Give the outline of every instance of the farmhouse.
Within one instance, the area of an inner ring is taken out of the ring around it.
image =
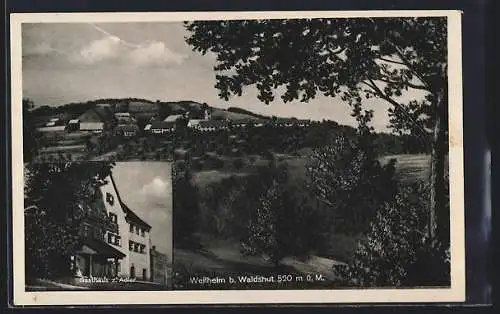
[[[138,126],[134,124],[119,124],[115,129],[116,134],[125,137],[131,137],[136,136],[139,130]]]
[[[85,214],[80,230],[84,239],[71,258],[75,273],[81,276],[105,277],[112,278],[117,276],[149,281],[151,277],[150,246],[150,236],[151,226],[131,210],[122,200],[116,186],[112,173],[105,181],[111,182],[96,190],[97,201],[90,205],[81,204],[80,207]]]
[[[262,119],[260,119],[255,121],[254,122],[254,127],[258,127],[256,128],[262,127],[266,125],[266,121]]]
[[[51,118],[45,125],[45,127],[49,127],[60,126],[64,125],[64,121],[59,118]]]
[[[128,112],[123,112],[119,113],[115,113],[115,117],[118,122],[118,124],[125,124],[134,123],[136,122],[133,116]]]
[[[202,132],[212,132],[229,129],[228,128],[229,124],[227,121],[221,120],[203,120],[198,124],[198,128],[196,128]]]
[[[174,132],[175,128],[175,122],[156,121],[152,121],[151,123],[150,132],[153,134],[166,134]]]
[[[76,119],[73,119],[68,122],[67,127],[68,131],[76,131],[80,129],[80,120]]]
[[[95,133],[100,133],[102,132],[104,127],[104,123],[102,122],[80,122],[80,126],[79,130],[81,131]]]
[[[187,127],[193,129],[197,129],[199,125],[199,123],[202,121],[206,121],[203,119],[191,119],[190,121],[189,119],[189,123],[188,121]]]
[[[51,126],[47,127],[47,126],[37,128],[37,131],[42,132],[64,132],[66,128],[64,125],[62,126]]]

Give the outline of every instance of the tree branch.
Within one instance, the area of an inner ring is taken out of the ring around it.
[[[401,65],[405,65],[406,67],[406,64],[405,63],[394,60],[383,58],[385,57],[378,57],[378,59],[383,61],[396,64]]]
[[[396,53],[401,60],[408,69],[423,83],[427,90],[432,91],[432,89],[430,85],[420,73],[414,69],[413,65],[408,61],[399,47],[391,41],[387,40],[390,45],[395,49]]]
[[[393,106],[401,111],[417,128],[422,134],[424,138],[424,141],[428,144],[430,144],[426,136],[428,133],[423,128],[405,109],[401,104],[397,102],[393,99],[385,94],[376,84],[372,79],[367,79],[371,82],[362,81],[362,83],[373,89],[375,93],[385,100],[392,104]]]
[[[387,79],[381,78],[377,78],[377,80],[387,83],[394,84],[402,84],[407,85],[407,86],[415,89],[424,90],[429,90],[423,85],[418,85],[411,83],[407,81],[400,83],[401,82],[392,81]]]

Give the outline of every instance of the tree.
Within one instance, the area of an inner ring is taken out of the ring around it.
[[[252,255],[261,255],[266,256],[277,266],[282,258],[288,253],[285,235],[289,232],[283,223],[287,213],[287,205],[291,204],[287,200],[286,183],[288,176],[287,171],[285,167],[276,165],[273,161],[265,171],[269,177],[264,176],[260,177],[262,185],[265,185],[257,206],[249,222],[247,238],[242,243],[242,250],[245,254]]]
[[[277,266],[279,262],[284,256],[282,249],[279,242],[279,225],[278,216],[280,211],[283,211],[283,203],[280,188],[280,183],[274,180],[269,188],[260,199],[260,203],[255,212],[255,214],[250,223],[248,229],[248,239],[242,243],[243,250],[246,254],[253,255],[267,255],[273,263]]]
[[[214,68],[220,97],[227,100],[232,95],[242,95],[242,87],[255,85],[259,92],[258,99],[266,103],[274,100],[273,90],[284,87],[281,98],[286,102],[296,99],[306,102],[314,98],[318,93],[334,97],[340,95],[353,109],[353,115],[362,116],[361,104],[373,97],[381,99],[390,104],[391,125],[395,130],[412,134],[431,144],[432,151],[429,231],[433,238],[440,229],[439,224],[448,222],[444,217],[438,222],[438,215],[444,204],[444,191],[443,184],[446,147],[447,113],[447,20],[442,17],[409,17],[405,18],[363,18],[315,19],[205,21],[187,22],[186,27],[190,34],[186,40],[195,50],[204,54],[211,52],[217,55],[217,63]],[[411,93],[422,92],[423,100],[416,99],[406,102],[400,97]]]
[[[377,212],[376,218],[372,221],[366,238],[358,243],[353,262],[345,266],[336,267],[336,273],[344,284],[364,287],[399,286],[413,287],[418,286],[437,286],[450,284],[449,252],[445,246],[430,239],[427,230],[428,226],[427,222],[429,213],[427,209],[429,200],[426,196],[429,188],[421,184],[416,184],[403,187],[391,202],[384,203]]]
[[[34,104],[32,100],[26,98],[22,100],[23,112],[23,158],[25,162],[31,161],[36,154],[38,147],[37,133],[34,119],[34,115],[32,111],[34,110]]]
[[[361,142],[341,135],[334,138],[329,145],[324,146],[314,149],[306,165],[306,170],[309,188],[320,201],[327,205],[331,211],[330,216],[334,218],[332,222],[337,231],[355,234],[364,233],[370,222],[375,216],[378,209],[387,201],[393,198],[397,188],[396,182],[393,178],[394,170],[394,163],[389,163],[386,167],[382,167],[372,151],[361,135]]]
[[[65,162],[58,163],[28,164],[26,168],[25,185],[25,200],[26,270],[28,279],[32,278],[49,277],[70,274],[70,268],[69,257],[80,241],[79,228],[85,216],[84,206],[92,203],[97,196],[96,192],[99,186],[105,184],[104,179],[109,173],[112,167],[111,163],[96,163],[86,164]]]
[[[179,247],[183,245],[191,245],[193,240],[194,235],[197,230],[197,224],[200,211],[199,208],[199,201],[198,190],[191,180],[191,173],[190,166],[185,163],[175,162],[173,166],[172,177],[173,201],[175,212],[173,216],[173,240]]]

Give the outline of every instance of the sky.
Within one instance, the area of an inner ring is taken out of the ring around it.
[[[260,114],[318,120],[329,119],[339,123],[355,126],[355,121],[347,104],[338,98],[320,96],[306,104],[298,101],[284,104],[278,96],[273,103],[266,105],[257,99],[257,91],[251,87],[245,89],[242,96],[230,98],[227,102],[219,98],[215,86],[215,57],[211,55],[202,56],[185,43],[185,38],[188,34],[181,22],[162,22],[124,23],[50,23],[22,24],[23,97],[29,97],[38,105],[58,105],[101,98],[112,98],[133,97],[166,101],[189,100],[207,103],[212,106],[221,108],[240,107]],[[367,101],[367,107],[376,111],[371,125],[378,131],[387,131],[388,118],[387,114],[388,104],[383,100],[371,99]]]
[[[114,179],[122,201],[142,219],[152,226],[151,231],[151,243],[156,246],[158,251],[167,254],[169,260],[172,261],[172,206],[171,165],[167,162],[117,162],[112,170]]]

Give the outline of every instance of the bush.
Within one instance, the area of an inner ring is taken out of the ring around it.
[[[421,184],[401,188],[394,200],[385,204],[378,212],[375,219],[371,224],[365,240],[359,242],[353,261],[350,265],[339,267],[335,270],[345,284],[365,287],[370,286],[438,286],[450,284],[450,275],[448,251],[449,245],[437,242],[430,242],[427,235],[429,213],[428,206],[428,188]]]
[[[238,159],[234,159],[233,163],[233,167],[237,170],[239,170],[245,166],[245,163],[243,159],[241,158],[236,158]]]
[[[337,232],[341,232],[349,234],[357,234],[366,232],[369,224],[373,219],[378,209],[388,200],[393,198],[397,188],[394,178],[394,161],[382,167],[370,147],[364,144],[365,138],[353,140],[343,136],[338,136],[328,145],[314,149],[306,165],[306,169],[309,180],[308,185],[313,194],[323,203],[329,207],[330,212],[326,218],[330,220]]]
[[[322,235],[324,225],[318,212],[310,205],[310,201],[294,187],[287,184],[288,174],[286,167],[272,164],[268,171],[272,178],[270,183],[266,184],[251,215],[247,230],[247,237],[241,241],[243,254],[250,255],[266,256],[277,266],[282,258],[287,256],[306,257],[313,251],[322,245]]]

